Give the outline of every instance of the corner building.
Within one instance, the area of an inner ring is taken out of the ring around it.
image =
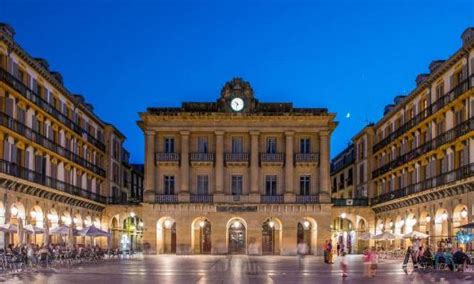
[[[238,77],[225,84],[216,102],[183,103],[179,108],[148,108],[146,112],[140,114],[141,120],[137,123],[144,133],[146,151],[144,185],[144,203],[138,208],[145,224],[144,246],[158,253],[169,253],[188,254],[203,253],[220,254],[233,253],[294,255],[297,251],[297,243],[305,242],[313,255],[319,253],[325,240],[329,239],[331,214],[329,147],[330,136],[336,125],[333,114],[322,108],[296,108],[290,103],[264,103],[257,100],[249,83]]]

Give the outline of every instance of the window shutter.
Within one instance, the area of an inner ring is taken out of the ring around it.
[[[11,162],[13,163],[17,163],[17,149],[15,145],[11,144],[10,143],[11,147]]]
[[[6,141],[5,139],[4,144],[4,160],[9,161],[10,161],[10,144],[7,139]]]
[[[454,75],[450,76],[450,88],[449,86],[450,90],[454,88],[455,87],[454,82]]]

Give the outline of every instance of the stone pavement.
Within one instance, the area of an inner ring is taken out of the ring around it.
[[[39,272],[10,276],[4,276],[0,280],[10,283],[130,283],[230,283],[337,283],[345,282],[350,283],[420,283],[472,283],[474,279],[474,273],[454,273],[450,272],[434,273],[411,273],[405,274],[401,269],[400,261],[386,261],[380,264],[375,278],[364,278],[363,273],[362,256],[348,255],[349,276],[346,280],[342,279],[338,262],[332,265],[324,264],[320,257],[306,257],[302,259],[295,257],[271,256],[181,256],[163,255],[161,256],[147,256],[140,260],[126,260],[118,262],[107,262],[96,265],[85,265],[68,269],[43,269]]]

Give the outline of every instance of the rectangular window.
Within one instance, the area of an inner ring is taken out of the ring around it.
[[[359,184],[362,184],[364,181],[365,180],[364,175],[365,175],[364,171],[365,167],[364,169],[364,164],[361,164],[359,167]]]
[[[307,154],[311,152],[310,147],[310,138],[304,138],[300,139],[300,153],[302,153]]]
[[[167,153],[173,153],[175,152],[174,143],[174,138],[170,137],[166,138],[165,139],[165,147],[164,152]]]
[[[436,90],[435,92],[436,96],[436,100],[440,99],[444,94],[444,85],[443,83],[436,85]]]
[[[239,175],[233,175],[231,178],[231,185],[232,195],[241,195],[243,192],[243,176]]]
[[[198,153],[208,153],[208,141],[207,137],[198,137]]]
[[[300,195],[310,195],[310,176],[308,175],[303,175],[305,176],[300,176]]]
[[[197,194],[202,195],[207,195],[208,193],[208,175],[198,175],[197,178]]]
[[[277,147],[276,138],[274,137],[270,137],[266,139],[266,153],[275,154],[277,151]]]
[[[269,196],[273,195],[277,195],[277,176],[275,175],[267,175],[265,181],[266,195],[270,195]]]
[[[347,185],[350,186],[353,184],[353,173],[352,169],[349,169],[348,172]]]
[[[242,137],[232,137],[232,153],[243,153],[243,141]]]
[[[165,175],[164,178],[164,194],[167,195],[174,195],[175,185],[175,178],[176,177],[172,176]]]

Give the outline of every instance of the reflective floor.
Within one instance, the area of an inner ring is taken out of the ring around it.
[[[385,281],[390,284],[397,283],[426,283],[430,282],[447,283],[468,283],[474,281],[474,273],[416,273],[410,272],[406,275],[401,269],[400,261],[386,261],[379,264],[377,275],[373,278],[366,278],[362,275],[364,269],[361,256],[348,256],[349,275],[345,281],[341,276],[341,272],[338,261],[331,265],[323,264],[321,257],[306,257],[302,260],[297,257],[265,256],[166,256],[147,256],[141,260],[127,260],[119,262],[108,262],[95,265],[85,265],[68,269],[42,269],[40,272],[1,277],[0,280],[10,283],[150,283],[301,283],[338,283],[342,282],[353,283],[380,283]]]

